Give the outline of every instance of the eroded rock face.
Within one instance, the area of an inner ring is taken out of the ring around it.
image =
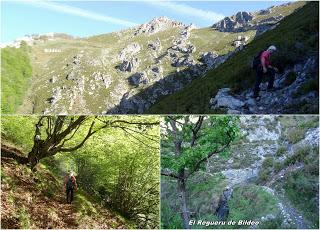
[[[187,66],[189,67],[195,64],[195,62],[188,54],[187,56],[183,56],[179,58],[173,58],[172,61],[172,66],[176,67]]]
[[[245,104],[242,100],[238,99],[235,97],[230,95],[231,89],[229,88],[222,88],[224,89],[220,89],[217,94],[214,98],[210,100],[210,104],[218,108],[227,108],[232,110],[236,110],[244,106]]]
[[[129,57],[133,57],[135,55],[140,52],[141,48],[139,44],[137,43],[132,43],[130,44],[123,49],[121,51],[119,55],[119,60],[123,61],[127,58]]]
[[[128,80],[129,83],[134,86],[138,86],[142,84],[147,84],[149,80],[148,79],[146,74],[142,72],[143,73],[136,73],[129,77]]]
[[[129,60],[125,60],[120,64],[119,69],[120,71],[127,72],[131,72],[137,69],[138,67],[138,58],[132,58]]]
[[[149,42],[148,44],[148,48],[152,50],[156,51],[160,49],[161,49],[161,42],[159,38],[157,38],[156,41],[152,42]]]
[[[264,19],[260,20],[253,21],[254,17],[254,15],[248,12],[243,11],[245,12],[239,12],[234,15],[230,17],[227,17],[220,21],[214,24],[212,27],[222,32],[243,32],[249,30],[257,30],[257,36],[274,27],[279,21],[283,19],[282,15],[271,16]],[[258,12],[258,15],[267,15],[271,13],[271,8],[270,8],[266,10],[262,10]]]
[[[174,21],[166,17],[162,16],[162,17],[155,18],[151,21],[140,26],[135,30],[134,35],[138,35],[143,33],[148,35],[158,33],[156,32],[162,31],[169,28],[178,27],[182,27],[184,26],[182,23]]]
[[[242,28],[248,25],[249,22],[252,21],[253,17],[251,13],[247,12],[238,12],[237,14],[230,17],[227,17],[212,26],[212,27],[217,29],[222,32],[235,32],[235,30]]]
[[[200,59],[203,63],[209,67],[215,66],[214,65],[216,61],[217,56],[218,58],[218,54],[214,52],[210,52],[212,51],[208,52],[207,52],[201,55]]]

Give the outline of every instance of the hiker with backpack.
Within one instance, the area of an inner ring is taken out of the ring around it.
[[[253,67],[256,71],[256,78],[253,93],[253,97],[255,98],[259,97],[260,85],[262,81],[263,76],[266,75],[268,78],[268,85],[267,89],[268,91],[272,91],[274,89],[273,86],[276,71],[277,72],[279,72],[277,68],[271,65],[270,58],[273,53],[277,50],[275,46],[271,45],[267,50],[263,51],[260,52],[254,59],[253,63]]]
[[[72,200],[73,202],[74,190],[78,190],[77,186],[76,179],[73,172],[71,171],[70,170],[68,174],[65,178],[65,183],[66,195],[67,203],[71,204]]]

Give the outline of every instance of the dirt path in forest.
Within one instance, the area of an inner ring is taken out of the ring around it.
[[[94,203],[89,202],[97,212],[88,214],[79,213],[76,209],[75,199],[72,204],[67,204],[65,194],[62,186],[62,182],[58,180],[48,171],[44,169],[40,169],[35,175],[24,165],[17,164],[14,160],[6,158],[1,158],[1,168],[2,172],[1,185],[1,228],[39,228],[43,229],[52,228],[60,229],[65,228],[71,229],[80,228],[126,228],[125,224],[113,212]],[[28,223],[25,227],[20,225],[24,220]]]

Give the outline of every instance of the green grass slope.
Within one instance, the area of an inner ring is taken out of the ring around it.
[[[109,229],[111,228],[132,229],[137,227],[133,223],[116,212],[101,206],[99,202],[80,188],[75,194],[74,202],[70,205],[65,202],[65,193],[63,187],[63,181],[64,175],[56,166],[50,163],[50,159],[38,164],[34,172],[28,166],[19,164],[12,159],[6,158],[1,158],[1,229],[44,229],[51,228],[60,229],[64,228],[73,229],[79,228],[80,229]],[[18,149],[24,149],[21,145],[6,139],[4,142],[6,146]]]
[[[214,96],[220,88],[227,87],[231,87],[234,92],[239,92],[252,86],[255,78],[254,73],[250,68],[250,64],[253,57],[260,51],[267,48],[271,43],[278,47],[279,51],[272,62],[280,64],[284,67],[294,64],[300,60],[310,55],[317,55],[319,47],[318,40],[319,2],[308,2],[305,6],[283,19],[275,29],[268,31],[247,45],[243,51],[237,53],[224,63],[217,68],[210,71],[203,77],[195,80],[181,91],[171,95],[162,97],[156,104],[151,107],[147,113],[159,114],[186,113],[217,113],[220,111],[213,111],[209,109],[209,104],[210,98]],[[300,46],[294,46],[297,42],[303,44],[303,48],[297,48]]]
[[[28,53],[28,49],[25,44],[18,48],[13,48],[9,47],[1,49],[1,113],[11,114],[15,113],[17,109],[22,103],[25,93],[29,85],[29,81],[31,77],[32,73],[32,69],[29,58]]]

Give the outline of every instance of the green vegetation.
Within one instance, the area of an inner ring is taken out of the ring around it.
[[[161,201],[161,229],[183,229],[183,221],[180,214],[179,215],[179,210],[173,210],[171,206],[167,203],[169,202],[165,200],[163,201]]]
[[[318,148],[313,148],[307,147],[302,147],[296,151],[294,155],[288,159],[285,163],[288,164],[296,162],[302,162],[305,164],[304,168],[300,170],[289,175],[285,182],[284,186],[285,192],[288,197],[298,210],[303,213],[306,218],[312,223],[312,228],[319,228],[319,210],[317,204],[318,204],[319,186],[319,163]]]
[[[268,180],[274,171],[274,167],[275,163],[273,157],[266,157],[262,163],[262,166],[260,171],[259,172],[259,182],[264,182]]]
[[[296,96],[304,95],[312,91],[316,91],[319,92],[319,80],[318,78],[316,79],[311,79],[303,83],[296,93]]]
[[[19,217],[20,225],[21,229],[29,229],[30,227],[30,216],[27,211],[25,207],[23,205],[21,209],[19,209]]]
[[[273,62],[282,66],[292,65],[306,56],[313,55],[317,56],[318,48],[318,25],[319,18],[318,16],[319,6],[318,2],[309,2],[302,8],[293,13],[280,22],[280,24],[274,30],[268,31],[247,45],[243,51],[237,53],[224,63],[217,68],[208,72],[206,76],[197,79],[180,91],[172,95],[166,96],[159,100],[158,103],[151,107],[148,113],[157,113],[161,114],[168,113],[209,113],[216,112],[209,109],[209,101],[217,92],[221,88],[226,87],[230,87],[237,93],[252,86],[254,81],[254,74],[250,67],[250,62],[255,55],[260,51],[267,48],[271,44],[277,45],[279,51],[273,58]],[[298,42],[303,44],[303,49],[295,45]],[[280,33],[284,36],[279,36]]]
[[[295,71],[294,73],[293,71],[289,73],[286,77],[284,83],[284,85],[288,86],[292,84],[296,79],[297,75],[296,77]]]
[[[276,217],[279,213],[277,205],[277,199],[272,195],[266,191],[261,187],[256,185],[248,184],[234,189],[232,196],[229,202],[230,213],[228,219],[237,221],[238,220],[258,220],[262,217],[268,214],[272,214]],[[235,226],[238,228],[245,228],[249,226]],[[264,225],[260,226],[257,228],[264,228]],[[281,227],[278,224],[277,228]]]
[[[304,137],[305,133],[305,131],[303,129],[299,128],[294,128],[290,130],[289,131],[287,135],[287,138],[289,142],[293,144],[298,142],[299,141]]]
[[[23,42],[20,48],[13,48],[9,47],[1,49],[1,108],[1,112],[5,114],[14,114],[22,103],[23,99],[28,88],[32,73],[32,68],[30,62],[27,45]]]
[[[276,155],[277,156],[279,157],[284,155],[287,151],[286,152],[286,147],[284,145],[282,145],[280,146],[279,147],[277,150]]]
[[[38,164],[32,170],[22,163],[16,163],[13,159],[5,158],[1,181],[8,190],[4,193],[6,197],[6,205],[10,205],[9,214],[19,213],[18,223],[28,228],[32,226],[40,228],[90,228],[102,227],[107,228],[159,228],[159,134],[158,117],[131,117],[119,116],[115,119],[121,122],[121,128],[113,128],[109,127],[89,138],[81,147],[66,153],[62,151],[56,154],[42,158]],[[2,127],[2,149],[20,149],[25,155],[35,148],[33,137],[36,132],[36,124],[41,124],[40,136],[43,143],[50,134],[50,129],[57,129],[61,131],[54,137],[58,139],[62,133],[73,125],[81,116],[69,117],[6,116],[1,119]],[[64,141],[69,147],[75,145],[87,135],[89,127],[99,130],[92,125],[98,123],[102,124],[115,122],[114,117],[86,117],[78,128],[69,134]],[[65,203],[65,193],[63,189],[64,180],[68,170],[73,170],[76,175],[79,190],[75,194],[75,200],[71,206]],[[3,223],[9,223],[9,215],[2,218]],[[49,220],[39,218],[38,215],[48,215]],[[63,213],[67,213],[70,219],[63,219]],[[47,126],[47,121],[60,127]],[[19,203],[18,207],[13,203]]]
[[[228,116],[214,116],[210,117],[198,116],[169,116],[164,118],[161,143],[161,174],[166,185],[163,186],[163,190],[169,187],[175,187],[173,194],[162,195],[162,200],[164,205],[162,209],[166,208],[170,205],[171,211],[166,211],[161,219],[163,228],[180,228],[178,227],[188,228],[189,224],[190,212],[194,216],[205,215],[210,211],[214,213],[216,211],[207,203],[213,203],[212,197],[219,197],[226,186],[223,175],[218,174],[212,175],[213,174],[205,175],[206,167],[205,163],[212,157],[226,158],[229,154],[229,144],[239,136],[238,117]],[[172,217],[171,212],[180,212],[181,218],[174,217],[175,222],[177,222],[174,226],[169,222]],[[216,200],[214,205],[218,205],[219,200]],[[179,201],[173,203],[174,198]]]

